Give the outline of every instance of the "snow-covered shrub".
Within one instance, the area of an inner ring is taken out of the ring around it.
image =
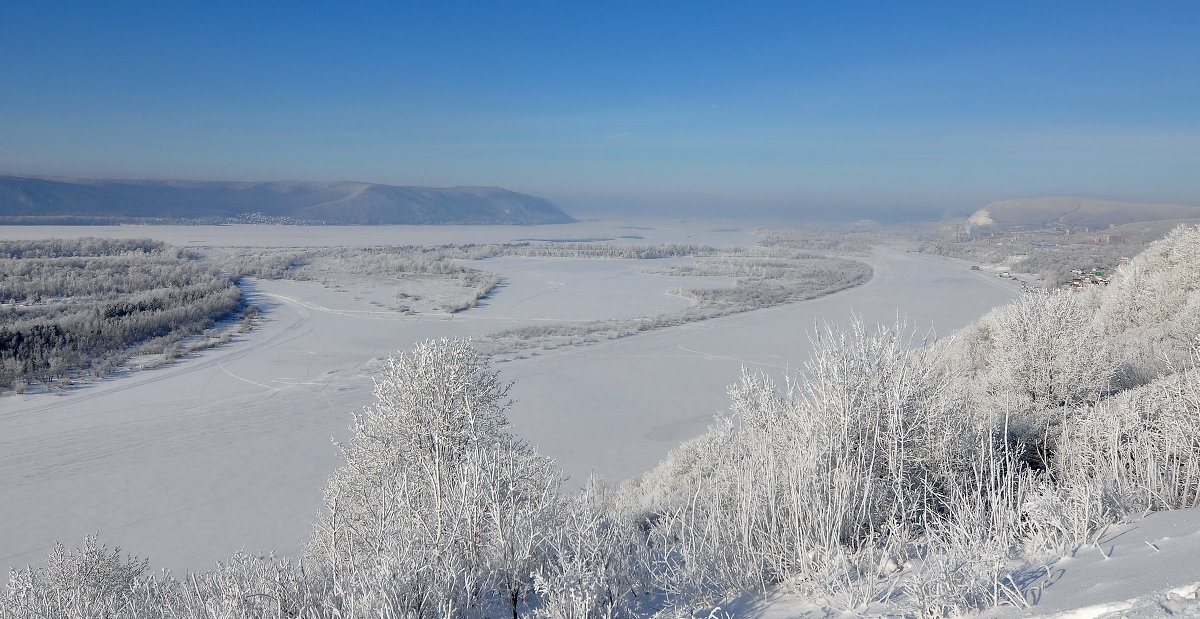
[[[1060,291],[1051,293],[1026,293],[1008,305],[997,308],[952,337],[937,343],[928,353],[933,363],[953,375],[951,391],[965,399],[955,410],[971,420],[967,424],[1004,438],[1009,451],[1019,454],[1026,464],[1042,470],[1053,456],[1051,438],[1074,408],[1098,401],[1117,389],[1119,361],[1104,338],[1097,331],[1092,317],[1100,300],[1094,293]]]
[[[0,599],[0,617],[16,619],[47,617],[79,619],[208,617],[214,619],[296,617],[324,618],[340,616],[335,602],[340,594],[326,571],[269,557],[255,557],[240,553],[210,570],[190,573],[180,581],[167,572],[149,573],[146,562],[133,557],[121,557],[119,549],[108,550],[93,537],[87,537],[82,548],[71,550],[57,544],[44,567],[11,571],[7,589]]]
[[[55,544],[44,567],[10,570],[8,586],[0,602],[0,617],[107,617],[136,616],[143,598],[156,596],[158,591],[153,576],[147,576],[148,562],[133,556],[122,557],[120,547],[110,550],[93,536],[85,538],[83,549],[69,550],[61,544]]]
[[[662,555],[657,575],[662,589],[680,599],[715,598],[734,590],[783,584],[829,599],[848,609],[888,595],[902,566],[929,553],[929,536],[956,533],[964,555],[977,550],[981,541],[962,532],[991,535],[1004,559],[1018,530],[1014,519],[1016,459],[1006,451],[1005,441],[978,425],[961,409],[964,399],[951,389],[951,376],[926,356],[928,349],[911,347],[911,335],[901,326],[870,332],[857,320],[848,332],[826,326],[816,338],[814,353],[804,376],[779,387],[766,376],[747,374],[731,391],[733,415],[700,438],[683,445],[627,492],[643,492],[642,505],[650,514],[651,545]],[[970,586],[993,595],[996,579],[979,569]],[[988,519],[980,525],[957,520],[961,514]],[[959,579],[952,599],[963,600],[964,578]],[[999,520],[1006,524],[998,533],[987,533]]]
[[[1200,227],[1181,226],[1152,244],[1127,264],[1118,268],[1104,294],[1096,315],[1096,323],[1100,332],[1108,336],[1115,353],[1121,359],[1126,386],[1138,386],[1172,370],[1170,366],[1185,363],[1192,338],[1200,333],[1200,280],[1196,277],[1200,264]]]
[[[1143,326],[1164,324],[1173,321],[1189,305],[1190,297],[1200,287],[1195,278],[1196,269],[1200,262],[1200,227],[1181,226],[1147,247],[1143,252],[1118,269],[1111,284],[1106,288],[1103,301],[1098,311],[1098,321],[1107,334],[1114,335]]]
[[[560,515],[560,521],[549,543],[552,551],[535,577],[537,601],[533,616],[557,619],[582,619],[627,616],[644,600],[651,567],[644,536],[630,512],[616,505],[614,493],[595,480],[591,480],[581,494],[566,501]]]
[[[1118,517],[1154,510],[1200,506],[1200,368],[1194,367],[1180,373],[1164,377],[1078,411],[1055,438],[1058,456],[1053,472],[1060,485],[1070,488],[1093,487],[1104,507]]]

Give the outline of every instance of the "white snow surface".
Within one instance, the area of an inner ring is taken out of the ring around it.
[[[733,278],[719,277],[654,275],[643,272],[650,268],[661,268],[669,265],[691,263],[692,259],[623,260],[501,257],[477,261],[458,261],[468,267],[499,273],[505,278],[502,287],[468,313],[474,317],[527,323],[589,321],[616,318],[633,318],[682,310],[692,305],[691,301],[682,297],[663,294],[669,288],[711,288],[732,287],[736,283]]]
[[[262,326],[231,343],[156,369],[130,373],[61,392],[0,396],[0,569],[42,563],[55,540],[75,547],[88,533],[176,572],[208,568],[239,550],[297,556],[322,505],[321,488],[342,459],[329,437],[346,438],[352,412],[371,402],[371,376],[377,359],[431,337],[476,336],[548,317],[574,319],[629,315],[620,305],[629,301],[648,313],[672,311],[680,300],[663,295],[679,278],[643,275],[632,261],[511,261],[482,265],[510,278],[486,306],[454,315],[426,314],[408,316],[374,307],[348,293],[310,282],[264,281],[251,283],[249,295],[266,313]],[[737,380],[741,366],[776,373],[801,366],[810,352],[806,334],[820,320],[843,322],[855,311],[871,322],[907,317],[912,325],[946,335],[1018,293],[1008,282],[969,271],[965,263],[883,247],[866,258],[876,272],[866,285],[816,300],[677,327],[588,346],[561,348],[496,365],[505,379],[514,381],[511,429],[557,461],[579,486],[592,471],[615,482],[642,473],[682,440],[699,434],[726,405],[726,387]],[[469,229],[426,227],[345,228],[251,227],[0,228],[0,238],[87,236],[151,237],[178,244],[269,246],[402,244],[643,235],[625,242],[699,242],[717,245],[750,244],[754,239],[745,232],[695,224],[649,230],[590,223],[556,226]]]
[[[1026,596],[1032,605],[1026,610],[1004,609],[991,613],[997,617],[1053,617],[1061,619],[1093,619],[1115,617],[1200,617],[1200,509],[1189,509],[1153,513],[1138,521],[1107,530],[1094,545],[1076,548],[1063,557],[1053,558],[1031,569],[1031,577],[1035,578]]]

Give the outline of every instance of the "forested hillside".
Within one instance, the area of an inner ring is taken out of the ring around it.
[[[353,416],[353,437],[342,449],[346,464],[333,474],[304,561],[239,556],[211,571],[179,576],[149,572],[146,563],[88,539],[81,550],[55,549],[44,567],[15,571],[0,602],[0,616],[239,617],[531,617],[722,616],[712,605],[744,591],[770,589],[793,594],[828,609],[899,616],[952,616],[1032,603],[1027,590],[1045,569],[1038,557],[1093,543],[1104,527],[1151,511],[1200,505],[1200,286],[1200,228],[1179,228],[1119,269],[1111,286],[1083,291],[1031,292],[945,340],[918,342],[904,324],[817,329],[813,357],[801,373],[780,377],[746,372],[731,390],[730,414],[640,478],[614,489],[592,482],[582,494],[564,493],[556,466],[505,429],[509,387],[465,341],[429,341],[390,360],[375,385],[376,402]]]
[[[137,352],[170,353],[172,346],[184,337],[198,333],[239,308],[242,294],[233,280],[210,266],[199,264],[182,251],[156,241],[85,239],[23,242],[0,242],[0,389],[22,389],[32,380],[47,386],[85,372],[101,377]]]

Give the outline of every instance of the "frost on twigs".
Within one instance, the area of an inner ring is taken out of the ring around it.
[[[120,616],[136,606],[138,590],[143,584],[148,562],[132,556],[122,558],[120,548],[109,549],[98,542],[96,536],[88,536],[82,549],[70,550],[56,542],[44,567],[10,571],[8,587],[0,602],[0,616],[7,616],[10,611],[16,616]]]

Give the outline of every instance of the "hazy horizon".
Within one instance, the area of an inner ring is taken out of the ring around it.
[[[0,173],[68,177],[253,181],[277,180],[356,181],[398,185],[492,185],[547,198],[572,214],[639,212],[676,215],[767,215],[784,219],[937,217],[970,212],[992,201],[1050,195],[1181,204],[1200,204],[1200,118],[1200,41],[1189,33],[1200,7],[1184,1],[1132,6],[1079,3],[774,5],[743,8],[696,5],[508,6],[371,4],[331,10],[225,5],[103,6],[70,2],[5,6],[0,11],[0,74],[7,91],[0,103]]]

